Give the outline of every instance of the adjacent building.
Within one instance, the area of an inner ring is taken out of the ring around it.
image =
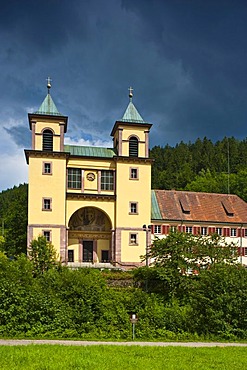
[[[177,230],[181,232],[190,233],[194,235],[209,235],[215,233],[225,238],[226,243],[234,242],[238,247],[239,257],[239,261],[247,265],[247,203],[235,195],[183,191],[167,190],[152,190],[152,212],[151,216],[152,224],[152,235],[161,238],[167,236],[170,231]]]

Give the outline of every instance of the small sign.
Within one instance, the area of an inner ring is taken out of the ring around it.
[[[136,315],[137,314],[132,314],[130,317],[130,322],[133,324],[137,323],[138,319]]]

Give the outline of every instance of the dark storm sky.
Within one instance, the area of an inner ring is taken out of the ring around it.
[[[46,79],[49,75],[52,79],[51,94],[59,111],[69,117],[69,127],[66,142],[84,145],[111,146],[110,132],[115,121],[122,117],[128,103],[128,86],[134,86],[134,103],[144,119],[153,124],[150,140],[152,145],[174,145],[182,140],[188,142],[205,136],[215,141],[229,135],[243,140],[247,135],[247,1],[201,0],[69,0],[13,0],[0,2],[0,100],[1,104],[0,125],[0,161],[4,170],[0,176],[0,190],[27,180],[27,169],[22,148],[30,147],[30,133],[28,128],[27,113],[37,110],[46,95]]]

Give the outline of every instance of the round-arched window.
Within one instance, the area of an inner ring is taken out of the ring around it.
[[[138,157],[138,139],[135,137],[131,137],[129,140],[129,156],[132,157]]]
[[[43,151],[53,151],[53,132],[51,130],[47,129],[43,131],[43,145],[42,147]]]

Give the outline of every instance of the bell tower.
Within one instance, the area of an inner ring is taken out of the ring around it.
[[[25,150],[26,159],[29,166],[28,229],[28,248],[32,240],[43,234],[56,248],[56,251],[61,261],[66,261],[66,244],[67,240],[65,214],[66,205],[66,162],[69,154],[64,152],[64,133],[66,133],[68,118],[59,112],[50,94],[51,84],[51,79],[47,78],[47,85],[48,93],[38,110],[34,113],[28,114],[29,126],[32,133],[32,150]]]
[[[129,89],[129,103],[125,112],[122,118],[116,122],[110,135],[113,136],[114,147],[119,157],[120,156],[149,158],[149,132],[152,124],[145,122],[137,110],[133,102],[133,89],[131,86]]]
[[[64,134],[67,130],[67,122],[68,118],[62,115],[57,109],[50,94],[51,84],[51,80],[48,76],[47,83],[47,87],[48,91],[47,95],[38,110],[34,113],[28,113],[30,131],[32,131],[32,150],[40,150],[48,152],[64,152]]]
[[[152,124],[144,121],[133,103],[133,89],[129,87],[129,103],[125,112],[122,118],[116,122],[111,133],[113,137],[114,147],[116,154],[115,160],[116,164],[116,192],[115,217],[116,221],[115,238],[115,254],[116,262],[123,261],[128,265],[132,261],[140,261],[140,256],[145,254],[146,238],[146,234],[143,230],[143,225],[151,223],[151,171],[152,159],[149,158],[149,132]]]

